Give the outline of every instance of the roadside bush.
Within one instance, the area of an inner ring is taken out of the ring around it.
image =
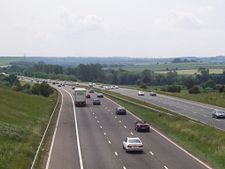
[[[21,85],[19,84],[12,86],[12,89],[16,91],[21,91],[22,89]]]
[[[192,94],[196,94],[200,93],[200,91],[199,87],[195,86],[193,86],[190,90],[189,88],[189,93]]]
[[[216,88],[217,89],[219,93],[223,93],[225,90],[225,86],[223,85],[217,85]]]
[[[164,92],[166,92],[168,90],[164,87],[163,86],[160,90]]]
[[[174,92],[179,93],[181,91],[181,87],[176,85],[169,85],[171,86],[167,86],[167,90],[166,88],[167,92],[173,92],[176,93]]]
[[[145,89],[149,88],[144,84],[143,84],[139,86],[141,87],[139,88]]]
[[[32,93],[37,95],[41,95],[45,97],[47,97],[54,92],[53,88],[49,86],[46,82],[42,82],[41,84],[34,84],[31,90]]]

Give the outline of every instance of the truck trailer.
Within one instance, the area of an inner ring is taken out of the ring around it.
[[[75,100],[75,105],[78,106],[85,106],[86,104],[86,89],[84,88],[75,88],[74,92]]]

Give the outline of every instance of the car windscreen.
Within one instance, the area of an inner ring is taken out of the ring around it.
[[[224,112],[222,111],[217,111],[217,114],[220,115],[224,115]]]

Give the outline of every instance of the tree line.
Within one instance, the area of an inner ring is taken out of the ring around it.
[[[74,80],[87,81],[95,82],[108,83],[118,85],[134,85],[149,86],[147,85],[156,86],[163,86],[167,85],[169,87],[162,90],[168,91],[166,90],[172,91],[179,92],[182,87],[189,89],[194,93],[197,89],[195,88],[200,87],[204,89],[217,89],[220,91],[224,88],[225,80],[225,71],[221,74],[210,74],[209,69],[205,68],[199,68],[197,74],[192,75],[188,76],[184,75],[178,75],[176,71],[169,71],[168,73],[162,74],[155,73],[154,71],[146,69],[141,72],[131,72],[126,70],[120,69],[116,70],[114,69],[106,68],[102,65],[98,64],[81,64],[75,67],[64,67],[57,65],[51,65],[42,63],[34,64],[29,64],[28,62],[26,67],[24,62],[23,64],[17,64],[7,68],[2,68],[1,71],[9,72],[32,77],[45,78],[57,79],[64,80]]]

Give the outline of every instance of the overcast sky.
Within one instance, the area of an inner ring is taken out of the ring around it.
[[[17,55],[38,56],[123,56],[148,57],[196,56],[208,56],[225,55],[225,0],[0,0],[0,56],[9,55],[15,56]]]

